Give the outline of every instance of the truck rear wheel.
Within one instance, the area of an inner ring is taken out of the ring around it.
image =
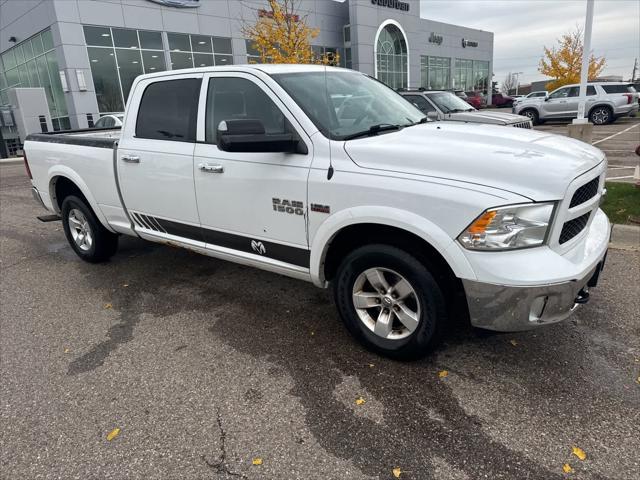
[[[446,319],[446,308],[443,294],[434,277],[425,265],[404,250],[388,245],[379,244],[360,247],[345,257],[338,269],[334,284],[334,295],[339,314],[350,333],[369,349],[386,356],[399,359],[416,359],[424,356],[439,342]]]
[[[80,258],[91,263],[97,263],[107,261],[117,250],[119,236],[107,230],[99,221],[89,206],[81,198],[71,195],[64,199],[61,209],[63,226],[66,238],[73,249]]]

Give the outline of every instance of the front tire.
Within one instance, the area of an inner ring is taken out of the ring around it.
[[[535,110],[531,109],[526,109],[519,113],[519,114],[529,118],[534,126],[539,124],[540,122],[538,113]]]
[[[444,296],[433,275],[420,260],[401,249],[388,245],[379,244],[360,247],[346,256],[339,267],[333,284],[335,301],[341,318],[349,332],[367,348],[385,356],[404,360],[420,358],[428,354],[438,343],[447,320]]]
[[[606,106],[595,106],[589,113],[588,117],[590,122],[595,125],[605,125],[613,122],[614,120],[613,112],[611,108]]]
[[[82,260],[92,263],[104,262],[114,255],[117,250],[118,242],[118,235],[107,230],[99,221],[92,210],[83,199],[70,195],[64,199],[61,209],[63,226],[66,238],[74,251]]]

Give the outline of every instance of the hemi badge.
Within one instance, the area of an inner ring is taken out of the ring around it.
[[[330,206],[326,205],[316,204],[312,203],[310,206],[311,211],[328,214],[330,213]]]

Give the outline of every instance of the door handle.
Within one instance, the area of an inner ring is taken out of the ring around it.
[[[221,165],[212,165],[200,163],[198,166],[201,171],[209,173],[223,173],[225,168]]]
[[[124,155],[121,157],[124,162],[131,163],[140,163],[140,158],[139,156],[131,155]]]

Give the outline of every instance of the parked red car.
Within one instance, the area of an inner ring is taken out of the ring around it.
[[[492,105],[496,107],[507,107],[511,108],[513,106],[514,98],[504,95],[501,93],[493,93],[492,98]]]
[[[486,106],[486,99],[484,95],[480,92],[476,92],[470,91],[472,92],[466,92],[467,97],[465,100],[472,106],[477,109],[480,109]]]

